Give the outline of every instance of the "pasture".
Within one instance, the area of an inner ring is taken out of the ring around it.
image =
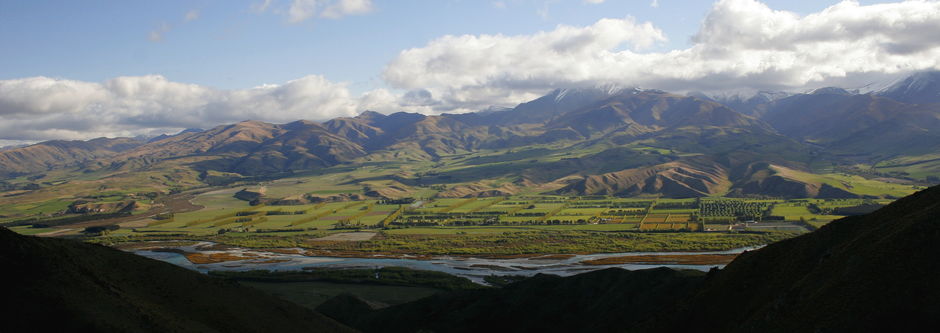
[[[198,194],[191,202],[204,207],[195,211],[145,219],[146,225],[114,231],[116,235],[136,235],[165,233],[203,235],[231,232],[255,232],[281,234],[311,233],[324,234],[361,230],[366,231],[382,230],[391,235],[442,235],[511,233],[541,230],[665,232],[680,232],[729,231],[729,226],[745,222],[771,222],[783,224],[808,224],[818,226],[843,216],[832,212],[841,208],[870,204],[884,204],[891,200],[837,199],[787,199],[766,200],[723,198],[678,199],[624,198],[601,196],[576,197],[528,195],[476,198],[434,198],[421,200],[418,204],[389,204],[374,200],[342,201],[292,205],[252,205],[232,197],[237,189],[227,189]],[[773,228],[764,226],[753,230],[790,230],[779,225]]]

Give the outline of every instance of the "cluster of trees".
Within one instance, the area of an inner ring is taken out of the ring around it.
[[[646,214],[646,210],[628,210],[618,209],[616,210],[608,210],[608,211],[604,213],[604,215],[611,216],[631,216],[644,215]]]
[[[84,234],[100,235],[104,234],[120,229],[120,226],[116,225],[109,225],[105,226],[98,226],[86,227],[83,231]]]
[[[547,214],[543,212],[516,212],[518,213],[514,213],[510,216],[521,217],[539,217],[544,216]]]
[[[416,200],[415,198],[405,197],[407,198],[393,199],[387,199],[379,200],[378,202],[379,204],[396,205],[400,205],[411,204],[415,202]]]
[[[648,208],[652,205],[652,201],[630,201],[626,202],[606,202],[599,205],[595,203],[579,203],[577,202],[570,204],[570,208],[608,208],[612,209],[623,208]]]
[[[283,211],[277,210],[279,211],[267,211],[266,210],[265,215],[269,216],[284,215],[301,215],[306,214],[306,210],[288,211]]]
[[[703,200],[699,202],[700,216],[705,218],[722,217],[733,217],[739,219],[751,219],[758,220],[765,216],[769,215],[769,210],[772,205],[772,202],[756,201],[749,201],[730,199],[723,199],[719,200]]]
[[[443,221],[433,222],[435,221],[398,221],[390,223],[391,226],[409,227],[432,226],[514,226],[537,225],[566,225],[587,224],[591,222],[589,219],[579,219],[574,221],[570,220],[562,220],[556,219],[540,220],[542,219],[519,221],[503,221],[496,217],[480,220],[465,220]]]
[[[659,202],[656,204],[656,208],[665,209],[698,209],[700,204],[699,201],[690,201],[686,202]]]
[[[0,181],[0,191],[26,190],[37,190],[41,188],[39,184],[32,183],[18,184],[12,184],[4,181]]]

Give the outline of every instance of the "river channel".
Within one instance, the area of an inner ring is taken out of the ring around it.
[[[221,271],[268,270],[277,271],[325,268],[375,268],[395,266],[421,270],[439,271],[467,278],[475,282],[482,283],[485,276],[492,275],[519,275],[530,276],[540,273],[567,276],[585,272],[613,267],[634,270],[661,267],[707,271],[714,267],[721,267],[725,265],[686,265],[669,263],[590,265],[583,263],[586,261],[613,257],[636,256],[724,254],[737,254],[757,247],[735,249],[726,251],[698,252],[643,252],[588,254],[568,256],[540,256],[525,258],[502,259],[447,256],[417,259],[402,258],[336,257],[322,257],[299,254],[285,253],[251,249],[233,248],[220,251],[206,250],[214,244],[203,242],[193,245],[170,248],[179,252],[211,254],[226,254],[250,258],[213,263],[194,264],[181,253],[147,250],[138,250],[133,253],[205,273],[214,270]]]

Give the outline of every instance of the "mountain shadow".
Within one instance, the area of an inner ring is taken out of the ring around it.
[[[113,332],[348,332],[352,330],[320,314],[231,281],[214,278],[167,263],[139,256],[103,246],[64,239],[50,239],[19,235],[5,228],[0,228],[0,265],[3,269],[4,301],[8,305],[0,325],[6,332]]]

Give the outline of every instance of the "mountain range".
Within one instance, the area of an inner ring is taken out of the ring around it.
[[[168,187],[233,182],[364,163],[435,163],[440,168],[461,155],[493,160],[511,168],[488,168],[472,177],[456,172],[439,177],[385,177],[407,187],[439,183],[452,186],[476,186],[467,196],[505,193],[505,187],[494,186],[494,180],[509,181],[514,188],[534,188],[544,193],[632,195],[660,195],[670,197],[718,196],[839,197],[888,196],[856,190],[851,183],[815,175],[838,173],[853,174],[880,182],[909,184],[924,183],[940,173],[940,72],[919,73],[877,92],[863,94],[833,87],[798,94],[763,92],[747,98],[736,96],[680,95],[657,90],[625,89],[558,89],[542,97],[507,110],[460,114],[425,115],[401,112],[386,115],[368,110],[357,116],[318,122],[300,120],[285,124],[248,121],[201,130],[189,130],[146,140],[126,138],[44,142],[26,147],[0,151],[0,177],[8,179],[47,173],[92,174],[119,178],[126,174],[152,172],[152,177],[170,179],[151,184],[155,190],[166,191]],[[550,153],[562,154],[565,158],[544,158]]]

